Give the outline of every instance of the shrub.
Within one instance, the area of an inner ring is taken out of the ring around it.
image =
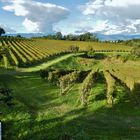
[[[88,58],[89,56],[90,58],[95,56],[95,50],[90,46],[88,46],[86,51],[87,51],[86,53]]]
[[[71,45],[69,48],[70,52],[77,53],[79,51],[79,47],[74,45]]]
[[[134,48],[131,50],[131,54],[133,55],[137,55],[136,56],[140,57],[140,48],[138,47]]]
[[[47,78],[49,82],[50,82],[57,85],[58,83],[59,78],[62,76],[62,72],[59,70],[56,70],[48,72],[48,78]]]
[[[11,94],[12,92],[12,90],[7,88],[0,88],[0,102],[2,102],[7,105],[10,106],[12,105],[12,102],[11,102],[13,98]]]
[[[42,79],[46,79],[48,76],[48,71],[44,70],[40,70],[40,76]]]

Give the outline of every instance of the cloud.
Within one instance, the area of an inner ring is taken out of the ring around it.
[[[0,27],[4,29],[6,33],[9,33],[7,34],[11,33],[15,33],[17,32],[13,29],[15,28],[9,28],[7,25],[3,24],[0,23]]]
[[[35,32],[33,31],[37,32],[40,32],[40,28],[37,22],[33,22],[27,18],[26,17],[22,24],[28,31],[33,32],[31,31]],[[46,28],[48,28],[47,26]],[[52,28],[51,27],[51,29],[52,29]]]
[[[69,10],[65,8],[54,4],[48,3],[43,3],[32,0],[9,0],[9,5],[4,6],[3,9],[10,12],[15,12],[13,13],[17,16],[21,16],[25,18],[22,24],[28,31],[33,32],[42,32],[49,33],[53,32],[53,25],[66,18],[69,14]]]
[[[93,18],[94,22],[98,21],[102,21],[104,25],[99,25],[100,23],[95,26],[93,30],[100,29],[105,34],[113,34],[122,33],[126,34],[129,33],[140,33],[140,0],[92,0],[90,1],[84,5],[80,6],[81,12],[82,10],[83,15],[88,16],[91,18]],[[103,27],[104,26],[104,29]]]

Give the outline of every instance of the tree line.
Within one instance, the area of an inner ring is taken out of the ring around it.
[[[39,38],[51,39],[54,40],[62,40],[77,41],[94,41],[98,42],[99,40],[96,35],[93,34],[88,32],[80,35],[74,35],[72,34],[64,35],[63,36],[61,32],[57,32],[56,34],[49,34],[45,36]],[[0,27],[0,36],[3,34],[5,34],[5,30],[4,29]],[[18,34],[17,37],[19,38],[22,36]]]
[[[50,34],[39,38],[42,38],[54,40],[61,40],[76,41],[91,41],[98,42],[99,40],[96,35],[93,34],[88,32],[80,35],[74,35],[72,34],[64,35],[63,36],[61,32],[56,32],[58,33],[51,35],[53,34]]]

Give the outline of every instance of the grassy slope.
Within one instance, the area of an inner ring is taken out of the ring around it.
[[[74,138],[80,140],[87,140],[96,139],[107,140],[109,139],[114,140],[123,139],[136,140],[140,138],[140,114],[139,107],[135,106],[133,102],[130,98],[125,92],[123,87],[118,86],[118,93],[116,105],[112,108],[107,107],[105,98],[102,98],[102,100],[98,99],[99,94],[105,94],[105,85],[103,80],[99,79],[97,83],[93,88],[88,108],[84,108],[80,106],[78,89],[79,85],[75,85],[70,92],[70,93],[65,96],[60,96],[58,87],[51,85],[45,81],[40,79],[40,78],[37,74],[21,73],[17,73],[9,72],[6,74],[0,75],[1,82],[15,91],[13,93],[16,100],[14,101],[16,104],[13,108],[9,108],[6,106],[2,105],[0,111],[4,112],[0,117],[3,122],[5,131],[4,132],[4,138],[5,140],[9,139],[10,134],[10,140],[20,139],[27,140],[42,140],[46,139],[51,140],[55,140],[59,137],[64,135],[65,133],[70,135]],[[10,79],[6,82],[5,79]]]
[[[13,94],[15,98],[15,107],[9,108],[4,105],[0,106],[0,109],[3,114],[1,114],[0,119],[4,124],[4,139],[8,140],[10,135],[11,140],[19,139],[28,140],[42,140],[46,139],[51,140],[55,140],[65,134],[72,136],[75,140],[89,140],[93,139],[104,140],[116,140],[121,139],[126,140],[139,140],[140,136],[140,108],[136,105],[122,86],[118,85],[117,90],[118,95],[116,99],[116,103],[113,108],[107,107],[105,96],[105,84],[104,79],[99,77],[95,85],[89,98],[89,104],[88,108],[84,108],[80,105],[79,98],[79,84],[75,85],[69,93],[65,96],[60,96],[59,91],[59,87],[51,85],[46,81],[41,79],[37,73],[23,73],[12,71],[7,71],[3,70],[5,71],[1,71],[0,78],[0,84],[8,87],[13,89]],[[70,69],[74,68],[87,70],[88,64],[92,63],[87,58],[86,61],[82,58],[76,58],[69,57],[68,59],[58,63],[53,66],[55,68],[66,69]],[[80,65],[76,64],[80,63]],[[89,65],[89,69],[91,66]],[[94,65],[94,59],[93,62]]]
[[[50,61],[45,62],[40,65],[34,66],[35,67],[25,68],[18,68],[17,71],[24,72],[35,72],[40,70],[41,69],[45,69],[57,63],[69,58],[70,57],[77,55],[81,55],[83,53],[78,53],[80,54],[67,54],[63,56],[56,58]]]

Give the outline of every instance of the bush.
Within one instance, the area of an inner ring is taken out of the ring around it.
[[[131,52],[132,55],[136,55],[136,56],[140,57],[140,48],[138,47],[134,48],[133,48]]]
[[[12,102],[11,102],[13,98],[11,94],[12,92],[12,90],[7,88],[0,88],[0,104],[2,102],[7,105],[10,106],[12,105]]]
[[[61,76],[62,76],[62,72],[59,70],[56,70],[48,72],[48,78],[47,76],[48,81],[54,84],[58,85],[58,81]]]
[[[90,46],[89,45],[86,51],[88,51],[86,53],[88,58],[89,56],[90,58],[95,56],[95,50]]]
[[[77,46],[71,45],[69,48],[70,52],[77,53],[79,51],[79,47]]]
[[[42,79],[46,79],[48,76],[48,71],[44,70],[40,70],[40,76]]]

